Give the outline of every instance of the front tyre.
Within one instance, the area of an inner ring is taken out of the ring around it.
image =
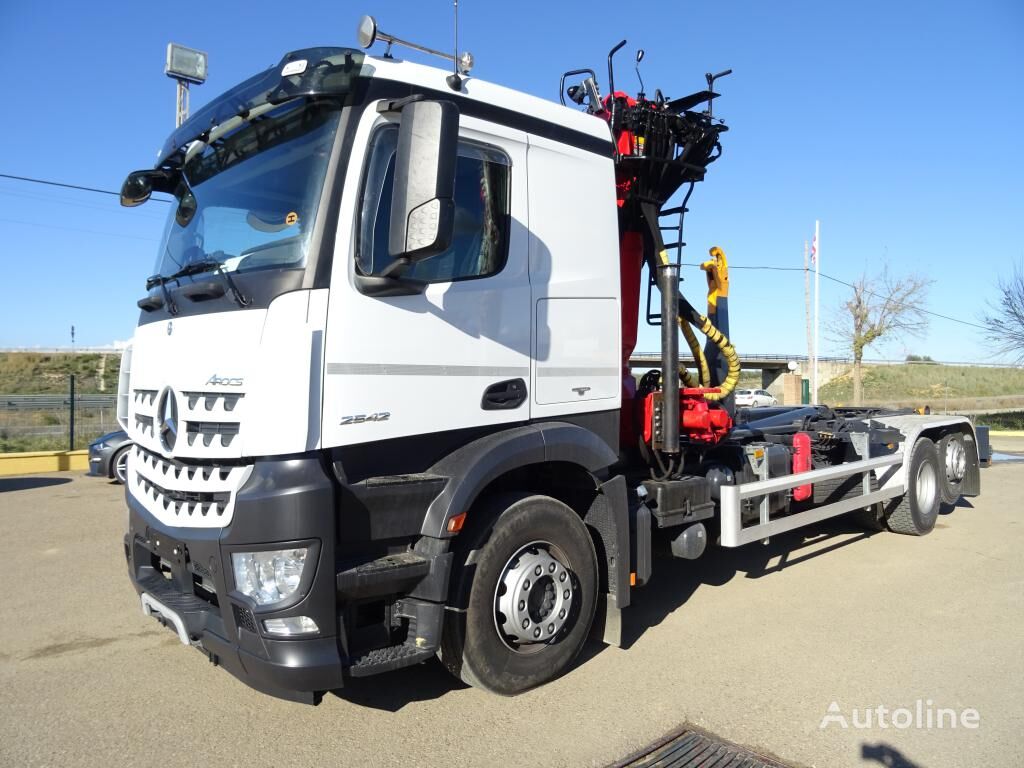
[[[130,445],[121,448],[114,454],[111,460],[111,478],[121,485],[127,484],[127,465]]]
[[[504,695],[516,694],[554,679],[567,669],[586,641],[595,612],[599,572],[593,542],[583,522],[571,508],[551,497],[535,495],[506,495],[493,498],[474,510],[479,520],[493,519],[493,526],[480,525],[463,544],[464,564],[454,575],[453,602],[455,609],[446,612],[441,657],[448,670],[471,685]]]

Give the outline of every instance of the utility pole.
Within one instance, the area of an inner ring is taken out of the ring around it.
[[[812,368],[814,356],[812,328],[810,281],[809,262],[809,252],[807,239],[804,243],[803,257],[805,292],[805,311],[808,369]],[[810,369],[806,371],[810,374]]]
[[[168,43],[165,68],[165,74],[176,81],[176,127],[180,127],[188,118],[190,109],[189,104],[190,84],[203,84],[207,76],[207,53],[175,44]]]
[[[820,326],[820,221],[816,219],[813,253],[813,259],[815,266],[815,289],[814,355],[813,370],[812,403],[819,404],[819,375],[818,370]]]

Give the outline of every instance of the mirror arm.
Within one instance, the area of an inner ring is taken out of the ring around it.
[[[424,94],[414,94],[400,99],[380,101],[376,108],[378,113],[383,114],[393,112],[400,112],[406,106],[411,103],[425,100]]]
[[[379,297],[418,295],[424,293],[428,284],[424,281],[391,276],[373,275],[363,275],[356,273],[355,278],[356,288],[365,295]]]

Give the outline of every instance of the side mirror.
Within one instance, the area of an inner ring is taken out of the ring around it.
[[[120,196],[121,206],[132,207],[140,205],[149,199],[153,191],[152,182],[152,175],[150,171],[137,171],[129,174],[122,186]]]
[[[401,121],[397,143],[390,223],[389,254],[396,260],[386,272],[395,277],[410,263],[444,252],[451,244],[454,227],[454,190],[458,135],[459,111],[454,103],[445,101],[414,101],[404,105],[401,111]]]

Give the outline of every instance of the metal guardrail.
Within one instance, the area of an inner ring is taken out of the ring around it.
[[[0,411],[53,410],[65,411],[70,407],[70,396],[62,394],[42,394],[40,395],[0,395]],[[116,408],[116,394],[106,395],[75,395],[75,408]]]

